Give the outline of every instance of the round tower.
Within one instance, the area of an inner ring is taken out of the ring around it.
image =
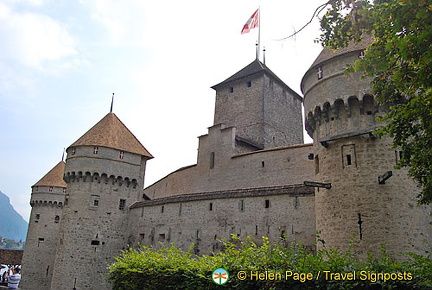
[[[30,218],[25,248],[22,261],[22,280],[20,283],[20,288],[27,289],[50,289],[54,261],[59,232],[59,228],[65,196],[66,188],[66,184],[63,179],[65,164],[62,160],[32,187],[31,199],[30,204],[32,208]]]
[[[115,114],[109,113],[93,127],[67,149],[67,156],[64,177],[68,190],[65,201],[58,245],[51,288],[56,289],[110,289],[108,284],[101,276],[106,273],[107,265],[114,261],[113,257],[119,255],[121,250],[127,248],[127,226],[128,208],[132,203],[142,200],[142,193],[146,161],[153,157],[118,118]]]
[[[389,137],[378,138],[372,133],[383,124],[377,123],[376,118],[385,114],[388,109],[377,104],[371,92],[369,79],[363,79],[361,73],[344,74],[344,69],[355,60],[364,56],[364,49],[372,42],[372,38],[368,38],[357,44],[351,44],[347,48],[334,51],[325,48],[304,76],[301,86],[303,90],[307,132],[314,139],[315,182],[332,184],[330,189],[317,187],[315,191],[316,215],[316,226],[319,236],[325,243],[326,247],[346,249],[352,240],[355,250],[361,253],[380,252],[380,244],[385,244],[387,250],[396,258],[406,251],[423,253],[431,243],[431,207],[417,205],[416,195],[420,192],[416,185],[407,175],[407,169],[395,170],[394,168],[403,153],[392,148],[392,141]],[[323,246],[319,243],[318,248]]]

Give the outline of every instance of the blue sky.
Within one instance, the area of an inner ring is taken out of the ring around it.
[[[112,92],[115,93],[114,112],[156,158],[148,162],[145,185],[149,185],[180,167],[196,163],[198,136],[208,133],[207,128],[212,125],[215,93],[210,87],[224,80],[254,60],[257,29],[241,36],[240,31],[247,20],[257,8],[261,6],[261,45],[266,47],[266,65],[299,94],[301,79],[322,48],[313,41],[319,36],[319,25],[317,20],[294,38],[283,41],[274,40],[288,36],[308,22],[317,7],[325,1],[316,0],[302,1],[272,0],[267,1],[241,0],[200,1],[196,0],[174,1],[122,0],[2,0],[0,6],[0,190],[8,195],[14,208],[27,220],[31,209],[29,205],[31,186],[61,160],[63,149],[71,144],[109,112]]]

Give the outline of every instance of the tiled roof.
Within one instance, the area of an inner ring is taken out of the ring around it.
[[[98,146],[111,148],[120,150],[145,156],[149,158],[154,158],[139,141],[114,113],[109,113],[69,147],[84,146]]]
[[[350,52],[359,51],[367,48],[374,41],[373,36],[369,35],[365,35],[362,40],[358,43],[354,43],[354,42],[349,43],[347,47],[335,50],[328,48],[324,48],[311,66],[311,68],[325,61],[333,58]]]
[[[43,177],[35,184],[32,186],[47,186],[62,187],[66,187],[66,184],[63,178],[65,166],[65,162],[61,161],[53,168]]]
[[[255,59],[255,60],[245,67],[233,75],[221,82],[211,87],[216,90],[217,88],[221,86],[237,80],[239,80],[250,76],[261,73],[265,73],[272,77],[275,80],[285,87],[292,93],[297,97],[301,99],[301,96],[299,95],[294,91],[287,85],[274,73],[263,63],[257,59]]]

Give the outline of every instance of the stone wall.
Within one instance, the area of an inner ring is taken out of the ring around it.
[[[313,179],[314,162],[308,158],[312,151],[312,144],[303,144],[257,151],[244,154],[234,155],[235,139],[235,128],[225,128],[219,124],[209,128],[209,134],[200,137],[198,157],[198,164],[181,169],[172,173],[144,190],[145,194],[152,199],[182,194],[249,188],[287,185],[292,184],[300,184],[304,181]]]
[[[137,203],[131,207],[128,227],[130,231],[129,242],[135,246],[139,244],[158,247],[161,243],[167,246],[171,243],[187,251],[193,243],[195,254],[208,254],[222,249],[221,239],[229,239],[233,233],[242,238],[250,236],[259,244],[263,236],[269,237],[270,242],[301,243],[313,249],[315,241],[315,228],[314,195],[313,189],[299,185],[286,186],[234,190],[182,195],[169,197]]]
[[[65,197],[64,188],[60,187],[38,186],[32,187],[32,194],[30,203],[32,207],[29,223],[25,249],[23,258],[22,279],[20,286],[23,289],[50,289],[51,280],[53,274],[55,254],[59,235],[59,227],[62,217],[62,213]]]

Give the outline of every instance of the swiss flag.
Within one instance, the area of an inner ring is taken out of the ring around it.
[[[247,33],[251,31],[250,30],[259,26],[259,9],[257,9],[248,20],[244,26],[241,32],[241,34]]]

